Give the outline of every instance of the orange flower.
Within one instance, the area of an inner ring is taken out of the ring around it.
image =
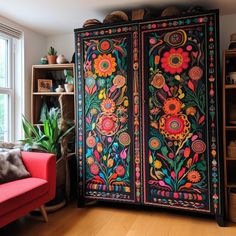
[[[173,115],[177,115],[181,110],[182,104],[180,100],[176,98],[170,98],[168,99],[164,102],[163,109],[166,114]]]
[[[104,55],[99,55],[94,61],[94,67],[95,71],[99,76],[103,76],[105,77],[110,76],[114,71],[115,73],[116,65],[117,65],[116,62],[115,58],[110,54],[102,54]]]
[[[201,177],[198,171],[190,171],[187,176],[188,180],[193,183],[196,183],[200,181],[201,179]]]
[[[194,107],[188,107],[186,110],[186,114],[189,115],[190,115],[194,116],[196,113],[196,108]]]
[[[87,162],[90,166],[91,165],[94,163],[94,158],[91,156],[87,158]]]
[[[101,110],[104,112],[109,113],[113,113],[115,110],[115,104],[113,100],[108,98],[106,99],[104,99],[101,104],[100,107],[101,105]]]

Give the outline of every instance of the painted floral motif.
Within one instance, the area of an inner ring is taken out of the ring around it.
[[[126,146],[130,145],[131,139],[130,140],[130,135],[126,132],[124,132],[119,135],[119,140],[120,144],[124,145],[122,146]]]
[[[151,85],[155,87],[156,88],[161,88],[163,87],[165,83],[165,79],[163,75],[159,73],[155,74],[151,83]]]
[[[203,71],[199,66],[196,66],[192,67],[189,71],[189,76],[191,79],[196,81],[201,79],[203,75]]]
[[[191,203],[193,196],[201,202],[200,208],[206,207],[204,200],[206,198],[208,189],[206,179],[206,140],[203,139],[207,128],[206,123],[206,112],[205,99],[206,87],[203,79],[204,57],[204,49],[202,33],[204,28],[199,27],[198,31],[184,30],[171,31],[161,36],[156,33],[149,33],[149,38],[150,48],[148,56],[150,69],[149,76],[149,90],[147,96],[149,96],[149,137],[147,150],[146,154],[148,159],[147,164],[149,168],[147,188],[148,192],[146,198],[152,202],[158,201],[159,202],[166,201],[166,204],[173,199],[180,200],[184,198],[187,205],[195,208]]]
[[[127,69],[127,39],[125,38],[104,38],[100,40],[96,39],[90,39],[85,42],[85,64],[84,68],[85,82],[85,100],[86,142],[86,188],[89,191],[95,192],[104,191],[108,193],[113,192],[121,192],[124,198],[128,198],[131,190],[130,182],[131,154],[131,144],[132,142],[130,134],[131,131],[128,125],[130,119],[128,111],[130,108],[129,100],[130,100],[132,86],[127,87],[127,76],[130,72]]]
[[[95,147],[96,143],[96,141],[94,137],[93,136],[89,136],[86,141],[87,146],[91,148]]]
[[[113,113],[115,110],[115,106],[116,108],[114,101],[112,99],[106,98],[108,99],[104,99],[101,104],[100,107],[101,105],[101,110],[104,112],[109,113]]]
[[[163,109],[166,114],[172,115],[176,115],[180,112],[182,108],[182,104],[180,100],[176,98],[169,98],[164,102]]]
[[[184,69],[187,69],[188,67],[189,61],[190,63],[189,53],[185,51],[181,48],[175,49],[176,48],[171,48],[169,52],[165,52],[161,60],[162,64],[162,68],[163,68],[165,72],[169,72],[171,74],[182,73]]]
[[[116,75],[113,80],[113,84],[117,87],[115,88],[120,88],[124,86],[126,82],[126,78],[124,76],[120,75]]]
[[[153,150],[157,150],[161,147],[161,143],[159,139],[155,137],[154,137],[150,139],[149,142],[149,147]]]
[[[200,181],[201,179],[201,177],[198,171],[190,171],[187,176],[188,180],[193,183],[196,183]]]
[[[105,54],[101,55],[99,55],[94,61],[94,65],[95,73],[99,74],[98,75],[98,76],[102,76],[106,77],[111,75],[116,69],[116,59],[110,54],[107,55]]]
[[[110,136],[115,134],[118,131],[119,125],[118,121],[119,122],[118,118],[115,114],[107,113],[109,114],[103,113],[101,113],[98,117],[98,119],[96,123],[96,126],[99,132],[103,135]]]
[[[160,124],[159,129],[160,127],[160,133],[164,135],[167,138],[171,140],[182,140],[186,138],[186,136],[188,136],[191,127],[189,122],[187,116],[183,114],[176,116],[166,115],[162,116],[160,120]]]
[[[102,39],[98,44],[98,51],[102,53],[109,53],[113,50],[114,46],[112,40],[108,39]]]

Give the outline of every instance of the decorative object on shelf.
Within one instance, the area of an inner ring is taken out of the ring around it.
[[[228,49],[231,50],[236,50],[236,33],[232,33],[234,34],[231,34],[230,39],[230,43]]]
[[[236,223],[236,188],[233,188],[229,189],[229,220],[232,222]]]
[[[145,9],[135,9],[134,11],[133,9],[131,13],[132,15],[131,19],[134,20],[140,20],[144,19],[145,13]]]
[[[108,24],[108,23],[111,24],[109,23],[122,22],[130,20],[128,19],[128,15],[124,12],[122,11],[113,11],[113,12],[109,14],[104,18],[103,23]]]
[[[40,61],[41,64],[48,64],[48,61],[47,56],[45,56],[41,58]]]
[[[56,60],[57,64],[63,64],[67,62],[67,61],[64,55],[62,54],[58,55],[58,56]]]
[[[62,85],[58,85],[58,87],[54,90],[59,93],[59,92],[63,92],[64,91],[64,87],[63,89]]]
[[[64,85],[66,92],[73,92],[74,90],[74,78],[69,70],[65,69],[64,70],[64,74],[66,78],[65,82],[66,82]]]
[[[56,64],[57,55],[57,51],[51,46],[49,49],[47,57],[49,65],[50,64]]]
[[[52,80],[42,79],[38,79],[38,92],[48,92],[52,91]]]
[[[228,156],[230,158],[236,158],[236,140],[232,141],[231,140],[227,148]]]
[[[83,25],[83,27],[88,27],[92,26],[101,25],[102,24],[99,20],[95,19],[89,19],[85,21]]]
[[[236,72],[234,71],[235,72],[230,72],[229,75],[229,84],[236,84]]]
[[[199,13],[204,11],[203,7],[201,6],[190,6],[187,10],[182,12],[182,14],[194,14]]]
[[[170,6],[166,8],[162,11],[161,15],[162,17],[173,16],[180,15],[181,12],[180,12],[179,8],[178,8],[174,6]]]

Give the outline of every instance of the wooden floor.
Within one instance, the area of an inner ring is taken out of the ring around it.
[[[173,211],[166,211],[165,209],[155,208],[141,209],[122,206],[116,207],[105,204],[99,204],[91,205],[81,209],[77,208],[75,203],[74,203],[57,212],[49,214],[49,223],[44,223],[40,217],[28,216],[22,218],[0,229],[0,235],[3,236],[54,236],[95,236],[112,236],[114,235],[121,236],[125,235],[130,236],[141,236],[145,235],[160,236],[236,236],[236,224],[229,223],[226,227],[219,227],[213,218],[191,215],[184,213],[180,213]]]

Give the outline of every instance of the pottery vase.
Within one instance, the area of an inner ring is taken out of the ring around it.
[[[60,85],[57,86],[59,87],[54,90],[59,93],[59,92],[63,92],[64,90],[64,88]]]
[[[64,64],[66,61],[66,59],[64,55],[62,54],[58,55],[58,56],[56,60],[57,64]]]
[[[64,85],[66,92],[73,92],[74,88],[74,85],[72,84],[64,84]]]

